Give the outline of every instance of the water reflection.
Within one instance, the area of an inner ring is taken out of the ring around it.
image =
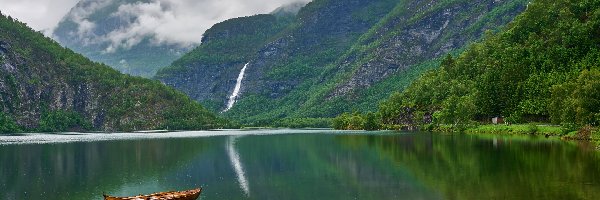
[[[48,200],[59,199],[101,199],[102,192],[106,192],[116,195],[127,195],[177,189],[172,185],[158,185],[165,182],[165,174],[177,169],[193,158],[212,148],[211,142],[205,141],[178,139],[171,140],[155,140],[121,141],[57,144],[27,145],[16,145],[0,146],[0,199],[12,200],[17,199],[44,199]],[[185,184],[182,188],[193,188],[195,184]]]
[[[235,146],[236,140],[241,136],[230,136],[227,141],[227,147],[226,145],[228,155],[230,159],[232,167],[233,167],[236,173],[237,179],[241,189],[243,190],[246,196],[250,196],[250,191],[248,182],[246,177],[245,174],[242,163],[241,163],[239,154],[236,149]]]
[[[230,200],[307,199],[327,199],[336,200],[361,199],[600,199],[600,157],[597,152],[584,149],[580,145],[544,139],[509,137],[479,137],[464,135],[447,136],[432,134],[370,134],[366,133],[354,134],[295,134],[291,130],[289,135],[270,135],[235,137],[227,136],[196,138],[134,140],[124,141],[103,141],[65,144],[11,145],[0,146],[0,199],[63,199],[78,200],[101,199],[102,192],[122,196],[160,191],[189,189],[201,186],[204,190],[201,200],[224,199]]]
[[[486,137],[463,135],[453,135],[447,136],[424,134],[418,134],[409,136],[390,136],[386,137],[372,136],[356,136],[339,138],[342,142],[349,146],[358,147],[368,146],[377,150],[381,156],[391,159],[398,165],[407,168],[420,182],[441,193],[444,199],[600,199],[600,195],[595,191],[600,191],[600,157],[598,153],[582,146],[568,143],[561,141],[527,137],[500,137],[496,136]]]

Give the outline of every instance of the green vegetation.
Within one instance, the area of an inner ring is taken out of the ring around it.
[[[294,17],[285,15],[277,16],[262,14],[253,16],[236,18],[224,21],[215,25],[204,33],[202,44],[190,52],[174,62],[168,67],[162,69],[156,74],[155,78],[188,94],[205,105],[209,109],[216,112],[221,111],[226,107],[224,101],[228,98],[235,82],[230,82],[237,78],[242,67],[256,56],[255,54],[262,47],[272,41],[274,37],[291,23]]]
[[[59,111],[46,112],[42,116],[39,123],[40,124],[38,130],[42,132],[57,132],[74,131],[91,130],[92,126],[90,122],[87,121],[78,113],[70,111],[64,111],[59,110]]]
[[[445,53],[457,54],[463,51],[466,45],[481,38],[484,30],[497,31],[525,8],[527,0],[494,1],[490,0],[467,1],[463,0],[449,0],[427,3],[413,0],[339,1],[315,0],[303,7],[297,15],[260,15],[231,19],[215,25],[205,33],[201,45],[169,66],[159,71],[155,78],[184,92],[213,111],[222,111],[241,68],[249,63],[243,83],[240,98],[233,108],[222,115],[248,126],[278,126],[292,121],[305,121],[290,125],[306,124],[306,119],[331,118],[344,112],[359,111],[365,113],[376,111],[380,101],[396,91],[401,91],[426,71],[437,68]],[[320,120],[316,120],[310,127],[321,126]]]
[[[494,134],[523,135],[558,136],[563,135],[563,131],[562,127],[558,126],[553,126],[533,124],[521,124],[517,125],[483,125],[468,129],[463,132],[470,134]]]
[[[185,68],[191,67],[195,63],[199,63],[211,65],[225,63],[229,63],[248,62],[254,52],[258,51],[257,47],[265,45],[268,40],[288,25],[290,19],[286,17],[276,17],[272,15],[264,14],[252,16],[230,19],[215,25],[210,29],[205,32],[202,40],[203,44],[181,58],[172,63],[171,66],[163,69],[157,74],[157,79],[172,73],[185,72]]]
[[[5,83],[4,88],[0,89],[2,119],[2,132],[35,131],[66,131],[70,130],[85,131],[119,131],[161,129],[182,129],[189,130],[224,127],[229,122],[219,118],[185,95],[155,80],[150,80],[121,74],[105,65],[93,62],[82,56],[62,47],[57,43],[13,19],[2,15],[0,19],[0,45],[2,45],[0,56],[7,67],[0,69],[0,82]]]
[[[578,1],[560,0],[551,2],[543,1],[535,1],[529,4],[528,9],[514,20],[505,30],[496,34],[488,33],[483,41],[471,46],[456,58],[449,55],[442,61],[438,70],[433,70],[424,74],[403,91],[394,94],[380,105],[379,111],[384,125],[398,125],[421,126],[429,124],[461,130],[465,130],[478,122],[488,122],[492,117],[505,116],[508,123],[519,123],[534,122],[561,124],[565,130],[536,126],[495,126],[491,127],[485,126],[467,130],[467,132],[494,132],[501,131],[557,135],[570,132],[586,125],[595,126],[600,125],[600,57],[600,1]]]
[[[381,126],[380,120],[381,122],[380,116],[374,113],[370,112],[363,115],[358,112],[355,112],[351,114],[347,113],[343,113],[343,114],[333,119],[332,123],[333,129],[354,130],[369,130],[367,131],[380,130]]]
[[[473,41],[479,39],[480,35],[479,31],[486,30],[495,31],[509,21],[527,1],[520,0],[507,1],[488,11],[484,10],[489,9],[485,3],[457,0],[441,1],[429,7],[425,7],[417,13],[411,12],[406,7],[411,4],[424,4],[407,1],[403,1],[397,4],[395,8],[377,24],[361,37],[359,41],[343,56],[344,60],[340,60],[334,65],[329,66],[329,71],[333,71],[350,58],[354,60],[350,65],[353,74],[338,73],[334,81],[336,85],[332,85],[325,91],[330,92],[336,86],[350,79],[352,75],[356,76],[359,68],[373,60],[388,59],[384,57],[387,51],[397,51],[397,49],[389,48],[382,50],[387,45],[395,40],[416,40],[420,38],[406,38],[407,30],[413,31],[423,24],[423,20],[432,20],[428,18],[449,7],[462,7],[459,16],[455,19],[448,21],[451,25],[443,29],[442,35],[431,44],[425,45],[435,52],[439,50],[451,40],[460,40]],[[411,65],[405,69],[399,70],[382,80],[366,88],[356,88],[356,92],[349,97],[339,97],[333,101],[326,102],[325,107],[336,107],[337,111],[349,107],[365,112],[377,110],[377,104],[380,100],[388,97],[394,91],[403,90],[422,74],[427,71],[438,67],[440,58],[436,57],[425,57],[412,55],[401,51],[396,53],[393,63],[387,62],[383,65]],[[402,44],[402,49],[423,48],[421,44],[410,43]],[[393,20],[401,17],[411,17],[406,23],[393,24]],[[469,18],[476,13],[482,13],[475,22],[469,22]],[[460,46],[450,52],[453,54],[462,51]],[[396,26],[392,29],[381,29],[391,25]],[[462,21],[456,24],[451,21]],[[329,114],[337,112],[330,110]],[[413,52],[413,50],[404,50],[408,52]],[[359,59],[352,58],[359,55]]]
[[[537,137],[510,135],[471,135],[463,134],[450,137],[425,134],[416,134],[393,136],[384,136],[376,137],[368,134],[342,138],[344,144],[355,149],[363,147],[377,152],[377,157],[389,160],[399,168],[406,169],[422,184],[429,188],[435,188],[437,198],[448,199],[600,199],[600,195],[596,191],[600,188],[596,185],[587,184],[599,178],[595,172],[600,166],[600,157],[597,152],[589,151],[594,146],[588,146],[582,143],[578,145],[560,142],[550,139],[542,139]],[[585,180],[580,182],[570,180]]]
[[[285,118],[280,120],[273,123],[273,126],[276,127],[299,128],[330,128],[332,123],[332,119],[328,118]]]
[[[0,112],[0,134],[15,133],[21,132],[21,128],[17,125],[13,119],[2,112]]]
[[[578,77],[573,77],[574,80],[571,80],[565,83],[552,86],[551,91],[551,97],[549,101],[548,113],[550,114],[551,120],[555,123],[570,123],[582,125],[584,124],[588,124],[596,126],[600,125],[600,72],[597,68],[591,71],[586,69],[581,72]],[[594,66],[598,66],[597,62]]]
[[[346,2],[324,1],[313,1],[301,10],[297,21],[291,25],[280,34],[283,45],[280,49],[274,48],[280,56],[270,56],[255,63],[266,63],[249,71],[264,70],[264,75],[257,73],[249,75],[243,84],[260,85],[259,89],[253,88],[242,89],[242,98],[225,116],[253,126],[267,126],[274,123],[280,118],[329,118],[345,112],[358,111],[365,113],[376,111],[378,102],[387,97],[394,91],[402,90],[426,71],[437,68],[441,59],[436,54],[446,44],[454,40],[461,41],[458,46],[444,52],[454,54],[462,51],[463,44],[476,40],[482,35],[481,31],[488,29],[494,30],[506,23],[524,7],[526,1],[518,0],[497,4],[491,9],[486,2],[471,3],[455,0],[441,2],[435,6],[430,6],[414,1],[371,1],[357,8]],[[426,44],[408,33],[421,31],[421,27],[434,20],[448,20],[434,17],[446,8],[458,7],[462,9],[451,11],[460,13],[449,21],[449,24],[431,44]],[[359,85],[349,84],[351,88],[346,94],[337,92],[355,77]],[[314,19],[321,15],[322,11],[337,17]],[[413,49],[425,48],[423,55],[415,55]],[[471,18],[474,12],[484,16],[475,20]],[[365,24],[368,28],[351,26],[355,24]],[[340,14],[351,15],[350,19],[343,18]],[[396,41],[415,41],[400,44]],[[334,10],[339,7],[344,7],[344,11]],[[416,12],[428,14],[416,16]],[[344,29],[345,33],[338,33],[339,29]],[[390,73],[379,73],[388,69]],[[396,70],[389,70],[394,67],[400,68]],[[288,41],[286,37],[294,38]],[[373,70],[378,73],[370,74]],[[197,91],[190,91],[192,95]]]

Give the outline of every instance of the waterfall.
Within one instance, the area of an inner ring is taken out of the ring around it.
[[[242,83],[243,77],[244,79],[245,72],[247,68],[250,63],[246,63],[248,64],[245,64],[240,73],[237,79],[236,85],[233,91],[231,96],[229,98],[226,109],[222,112],[226,112],[230,110],[233,106],[238,98]]]
[[[240,185],[240,187],[244,192],[248,197],[250,195],[249,184],[246,178],[245,174],[240,158],[239,154],[235,148],[235,144],[236,140],[239,136],[232,136],[228,138],[227,145],[227,152],[231,162],[232,166],[234,169],[237,176],[238,182]]]

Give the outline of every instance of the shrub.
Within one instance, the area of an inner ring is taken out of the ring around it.
[[[578,126],[576,124],[572,123],[563,123],[561,127],[561,132],[562,130],[561,134],[564,136],[578,129]]]
[[[380,125],[379,121],[380,121],[377,116],[377,115],[371,112],[370,112],[366,114],[364,118],[364,130],[370,130],[368,131],[375,130],[379,130],[381,126]]]
[[[19,132],[23,131],[21,129],[14,121],[11,117],[6,115],[2,112],[0,112],[0,134],[13,133]]]
[[[527,131],[528,133],[533,135],[539,132],[539,127],[537,125],[533,124],[528,124],[527,129]]]
[[[88,131],[92,129],[91,123],[85,120],[79,113],[68,111],[57,110],[55,111],[45,112],[40,120],[40,124],[38,130],[42,132],[53,132],[76,131]]]
[[[578,130],[576,136],[575,134],[575,139],[582,140],[590,140],[592,135],[592,133],[594,130],[592,126],[591,125],[587,125]]]

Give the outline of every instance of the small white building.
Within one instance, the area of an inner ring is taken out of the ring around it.
[[[492,119],[492,123],[495,124],[504,124],[504,118],[502,117],[495,117],[493,118]]]

